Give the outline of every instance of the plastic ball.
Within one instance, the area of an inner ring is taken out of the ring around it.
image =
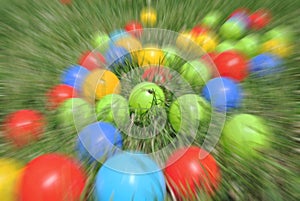
[[[230,20],[232,21],[227,21],[221,26],[219,31],[221,36],[225,39],[230,39],[234,40],[239,39],[245,34],[246,30],[245,25],[243,25],[240,21],[236,20]]]
[[[95,197],[99,200],[108,200],[121,201],[126,200],[139,201],[143,200],[152,201],[164,201],[166,196],[166,186],[163,174],[157,164],[151,159],[147,156],[143,154],[133,153],[123,153],[114,156],[107,160],[100,169],[96,177],[95,190]]]
[[[238,108],[241,104],[243,97],[242,93],[242,89],[239,86],[234,80],[227,78],[222,77],[218,77],[211,80],[207,82],[207,83],[203,89],[202,93],[204,98],[210,102],[211,104],[217,111],[224,112],[234,108]]]
[[[38,157],[29,162],[25,167],[24,171],[21,178],[20,183],[19,199],[23,201],[64,201],[66,200],[71,201],[75,201],[80,200],[81,195],[85,186],[86,181],[86,177],[84,173],[79,166],[76,161],[71,158],[67,157],[63,155],[52,153],[54,154],[45,154]]]
[[[93,51],[94,52],[89,51],[85,51],[80,57],[78,63],[80,66],[84,67],[89,70],[91,71],[92,70],[100,68],[104,68],[104,65],[106,62],[105,58],[103,57],[101,53]]]
[[[245,79],[247,77],[248,73],[248,64],[246,58],[240,53],[236,51],[226,51],[218,55],[214,60],[214,62],[217,68],[220,75],[220,76],[227,77],[231,78],[237,81],[241,81]]]
[[[249,16],[250,20],[250,25],[252,29],[257,30],[261,29],[268,25],[270,23],[271,19],[271,15],[269,11],[264,9],[262,9],[253,13]]]
[[[163,85],[164,84],[172,79],[172,75],[169,68],[165,67],[160,67],[162,66],[156,67],[158,66],[151,66],[153,67],[145,68],[144,72],[142,76],[142,78],[144,81],[153,82],[159,85]]]
[[[129,22],[126,24],[124,29],[130,34],[135,37],[141,37],[141,36],[143,32],[143,28],[142,24],[136,21],[133,21]]]
[[[199,191],[207,195],[207,197],[213,194],[218,187],[221,179],[221,174],[218,165],[213,156],[206,152],[205,150],[195,146],[192,146],[188,148],[182,148],[177,150],[171,155],[167,161],[165,170],[164,172],[169,185],[171,190],[174,194],[178,200],[199,200],[197,194]]]
[[[136,53],[137,57],[137,60],[140,67],[147,67],[150,65],[164,65],[164,53],[161,49],[152,47],[148,47],[141,50]]]
[[[205,34],[210,31],[209,30],[206,26],[201,25],[197,25],[193,27],[190,33],[192,36],[196,38],[197,37],[202,34]]]
[[[282,26],[278,26],[270,30],[264,34],[263,39],[264,42],[274,39],[285,42],[285,43],[289,44],[293,42],[295,37],[291,28],[291,27],[280,25]]]
[[[216,11],[211,11],[213,12],[209,12],[204,18],[203,17],[202,24],[208,27],[212,27],[211,28],[215,27],[219,24],[221,20],[221,16],[222,16],[220,12]]]
[[[282,70],[283,65],[283,61],[278,57],[275,55],[267,53],[263,54],[261,54],[251,59],[249,63],[250,71],[256,75],[259,76],[273,75],[275,73],[281,72]]]
[[[131,61],[131,57],[129,52],[128,51],[128,50],[123,47],[114,45],[111,45],[107,51],[106,50],[105,56],[108,66],[109,69],[114,70],[115,70],[115,65],[125,65],[126,63],[126,61]]]
[[[210,52],[214,51],[218,43],[218,41],[216,37],[211,34],[207,33],[205,34],[200,34],[195,40],[196,43],[201,46],[202,49],[206,52]]]
[[[72,0],[60,0],[61,3],[66,5],[70,5],[72,2]]]
[[[129,37],[123,37],[115,41],[115,45],[117,45],[117,46],[125,48],[128,52],[129,53],[134,57],[136,56],[135,54],[137,50],[141,50],[142,49],[142,45],[140,41],[135,38],[131,36],[127,36]]]
[[[18,162],[16,160],[5,158],[0,158],[0,195],[1,201],[16,201],[17,199],[17,193],[19,182],[20,176],[22,172],[22,165]]]
[[[240,22],[240,25],[244,27],[246,29],[248,29],[250,25],[251,22],[250,21],[249,15],[245,13],[236,13],[230,17],[227,21],[236,21]]]
[[[64,70],[64,71],[61,77],[61,81],[62,83],[70,86],[75,88],[78,92],[81,92],[81,87],[83,82],[86,77],[90,72],[90,71],[83,67],[78,65],[73,65]]]
[[[221,53],[225,51],[232,50],[236,49],[235,48],[235,42],[230,40],[226,40],[218,44],[215,50],[216,52]]]
[[[157,15],[156,11],[152,8],[146,8],[142,9],[142,10],[140,14],[140,19],[143,24],[146,25],[154,26],[156,24],[157,20]]]
[[[270,139],[271,133],[265,121],[261,118],[253,115],[247,114],[239,114],[234,116],[228,121],[226,123],[222,133],[221,142],[226,152],[227,153],[236,155],[244,159],[248,159],[250,158],[259,156],[259,153],[262,149],[270,147]]]
[[[228,18],[233,17],[233,16],[242,14],[245,15],[249,15],[250,12],[249,9],[241,7],[242,8],[239,8],[233,11]]]
[[[241,52],[249,58],[251,58],[255,56],[259,53],[260,47],[260,41],[258,35],[254,34],[252,34],[243,38],[235,44],[235,49]]]
[[[78,130],[82,129],[82,128],[91,123],[94,121],[92,108],[91,107],[87,102],[82,99],[78,98],[71,98],[62,103],[58,108],[57,117],[56,117],[59,124],[63,127],[70,127],[74,128],[74,127]]]
[[[181,32],[183,33],[179,33],[177,38],[176,41],[176,45],[177,49],[186,54],[195,53],[199,54],[199,51],[201,54],[201,49],[196,43],[196,37],[189,32]]]
[[[79,133],[76,145],[76,150],[81,161],[87,161],[90,163],[97,161],[101,162],[102,161],[110,157],[115,154],[122,149],[122,137],[119,131],[112,124],[105,122],[97,122],[87,126]]]
[[[108,48],[109,40],[110,42],[110,38],[106,33],[100,32],[96,32],[98,33],[94,34],[93,39],[92,37],[91,43],[94,49],[95,48],[106,49]]]
[[[181,76],[193,87],[202,87],[211,77],[211,72],[209,68],[206,64],[205,62],[201,62],[200,60],[193,60],[195,61],[190,61],[186,63],[181,67],[180,72]]]
[[[153,83],[149,82],[142,82],[134,87],[130,93],[129,102],[130,109],[137,114],[143,114],[147,112],[151,107],[156,106],[163,106],[165,101],[165,96],[163,90],[157,85]]]
[[[271,53],[280,57],[283,58],[290,56],[292,52],[293,48],[293,46],[287,43],[286,42],[279,39],[272,39],[262,44],[261,51],[259,52],[264,53]]]
[[[3,129],[4,127],[3,133],[4,137],[8,140],[12,142],[15,146],[20,147],[24,146],[33,141],[35,141],[39,139],[44,132],[45,130],[45,119],[43,115],[38,111],[34,110],[19,110],[14,112],[7,115],[4,120]]]
[[[164,52],[164,62],[163,60],[164,66],[169,68],[174,69],[175,67],[174,63],[177,61],[178,61],[179,57],[178,54],[178,50],[174,47],[166,47],[161,50]]]
[[[175,132],[189,133],[193,131],[194,129],[198,129],[201,123],[207,122],[210,116],[211,108],[208,102],[204,99],[198,95],[194,94],[187,94],[179,97],[171,104],[168,116],[170,122]]]
[[[117,76],[112,72],[107,70],[97,69],[91,72],[86,78],[84,82],[82,87],[83,89],[83,94],[84,96],[88,101],[93,103],[95,100],[99,100],[100,99],[106,95],[111,94],[118,94],[120,91],[120,82]]]
[[[70,98],[74,98],[78,96],[77,95],[76,90],[72,87],[68,85],[62,84],[58,84],[60,85],[56,85],[50,89],[49,90],[47,93],[47,105],[49,109],[56,109],[61,103]]]
[[[129,104],[127,100],[124,97],[117,94],[110,94],[101,98],[96,104],[96,112],[97,118],[99,121],[103,121],[115,124],[118,128],[124,128],[128,123],[130,118],[129,111]]]

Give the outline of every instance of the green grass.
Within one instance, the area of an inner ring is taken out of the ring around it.
[[[123,27],[126,22],[133,19],[138,19],[140,10],[147,5],[146,1],[134,0],[113,1],[103,0],[75,0],[73,4],[69,6],[61,5],[58,0],[49,1],[31,0],[2,0],[0,8],[1,17],[0,36],[1,41],[0,86],[0,121],[6,114],[19,109],[30,108],[39,110],[47,116],[48,120],[47,131],[41,140],[21,149],[15,149],[1,137],[0,142],[0,157],[8,157],[15,158],[25,163],[39,155],[50,152],[62,152],[67,154],[74,155],[74,144],[77,135],[75,131],[70,128],[58,128],[54,113],[45,110],[45,94],[48,89],[59,82],[60,74],[67,65],[76,64],[81,52],[92,48],[89,42],[92,35],[97,31],[110,32]],[[232,113],[244,112],[258,115],[267,119],[273,130],[272,149],[265,153],[265,158],[257,162],[249,161],[240,161],[224,154],[221,147],[218,143],[213,153],[222,169],[222,182],[214,200],[283,200],[292,201],[299,197],[299,127],[299,77],[300,71],[298,66],[299,60],[299,38],[295,37],[294,50],[291,56],[285,60],[285,72],[279,75],[260,79],[251,76],[242,85],[245,91],[245,101],[241,109]],[[191,28],[200,22],[203,16],[211,10],[220,10],[223,14],[223,21],[235,9],[242,6],[247,7],[253,11],[262,7],[270,9],[273,14],[273,21],[269,27],[261,31],[261,33],[277,25],[283,24],[292,26],[295,36],[299,36],[299,12],[300,2],[293,0],[280,1],[276,0],[252,1],[226,1],[220,0],[206,1],[192,0],[188,1],[176,0],[151,1],[151,6],[157,10],[158,16],[158,22],[156,27],[176,31],[180,31]],[[136,148],[139,142],[129,143],[126,148]],[[147,150],[151,150],[151,142],[145,143]],[[162,144],[169,140],[167,135],[166,139],[160,139]],[[96,174],[91,167],[91,174]]]

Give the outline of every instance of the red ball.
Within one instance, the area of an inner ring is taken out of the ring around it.
[[[72,0],[61,0],[59,1],[63,4],[67,4],[65,5],[70,4],[72,3]]]
[[[161,67],[150,67],[146,69],[145,70],[142,76],[142,77],[144,80],[145,81],[153,82],[160,85],[160,84],[164,84],[167,81],[172,79],[172,76],[170,72],[169,68],[163,67],[159,66]]]
[[[194,26],[190,33],[191,33],[192,36],[195,37],[199,36],[200,34],[204,34],[208,32],[209,31],[208,28],[205,27],[200,25],[195,25],[197,26]]]
[[[136,21],[130,21],[132,22],[128,22],[125,26],[124,29],[131,34],[136,37],[140,37],[143,31],[143,27],[142,24]]]
[[[40,112],[33,110],[20,110],[10,114],[5,118],[4,123],[4,137],[13,142],[13,144],[17,146],[17,147],[21,147],[31,142],[32,141],[38,140],[44,131],[45,129],[45,121],[43,116]]]
[[[165,175],[168,183],[172,191],[176,197],[180,200],[182,199],[187,200],[194,200],[197,195],[197,190],[202,190],[207,193],[208,196],[213,194],[218,185],[220,181],[221,176],[219,168],[214,158],[208,153],[204,150],[196,146],[192,146],[192,147],[180,149],[176,151],[171,156],[168,160],[166,166],[165,171]]]
[[[25,166],[24,170],[20,179],[19,196],[19,200],[26,201],[66,201],[64,200],[73,201],[79,201],[84,188],[85,187],[86,177],[84,173],[81,169],[77,162],[70,158],[63,155],[52,153],[54,154],[45,154],[36,158],[31,161]]]
[[[104,68],[104,63],[105,65],[106,61],[102,54],[98,52],[93,51],[85,51],[80,57],[78,63],[81,67],[82,66],[91,71],[95,69],[102,68]]]
[[[249,16],[250,22],[250,27],[255,30],[258,30],[263,28],[270,23],[271,19],[271,15],[269,11],[265,10],[258,10]]]
[[[68,85],[63,84],[59,84],[50,89],[47,94],[47,105],[48,109],[56,109],[61,103],[70,98],[74,98],[78,96],[77,95],[76,90],[72,87]]]
[[[219,76],[228,77],[235,80],[239,82],[246,78],[248,74],[248,65],[245,56],[238,52],[234,51],[230,50],[232,51],[225,51],[217,56],[214,60],[214,62],[217,68]]]

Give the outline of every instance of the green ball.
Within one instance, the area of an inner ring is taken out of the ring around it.
[[[202,23],[204,25],[211,28],[215,27],[220,23],[222,16],[222,14],[221,13],[217,11],[212,11],[214,12],[210,12],[203,18]]]
[[[260,156],[259,150],[264,149],[270,146],[270,142],[269,140],[271,133],[265,122],[262,118],[253,115],[247,114],[238,114],[228,121],[227,121],[223,130],[222,135],[221,141],[223,145],[226,152],[233,155],[236,155],[244,159],[255,158]]]
[[[74,127],[78,130],[80,130],[89,124],[90,124],[96,121],[95,117],[94,117],[92,109],[89,103],[79,98],[72,98],[68,99],[59,106],[57,113],[57,120],[60,125],[64,127]]]
[[[238,42],[236,43],[235,48],[237,50],[243,53],[248,57],[251,58],[259,54],[259,52],[261,45],[260,45],[261,43],[258,35],[256,34],[251,34],[243,38]]]
[[[181,96],[178,98],[171,104],[168,116],[170,122],[173,128],[176,132],[189,132],[197,130],[201,124],[206,122],[210,119],[211,109],[210,104],[203,98],[196,94],[188,94]]]
[[[167,47],[162,49],[164,53],[164,66],[166,67],[173,68],[171,69],[177,68],[172,64],[176,63],[176,61],[178,58],[178,53],[176,49],[177,48],[171,47]]]
[[[207,81],[211,78],[211,73],[210,69],[205,62],[203,62],[199,60],[196,60],[185,63],[181,68],[180,71],[181,76],[193,87],[200,87],[204,86]]]
[[[110,39],[110,37],[106,34],[102,32],[97,32],[99,33],[96,33],[93,37],[91,41],[91,43],[93,47],[94,48],[98,48],[103,49],[103,50],[108,48]]]
[[[97,120],[99,121],[103,121],[115,124],[116,126],[120,128],[124,128],[124,126],[128,125],[130,117],[129,112],[129,107],[128,102],[123,96],[116,94],[109,94],[100,99],[96,104],[96,108]]]
[[[239,39],[245,34],[245,27],[240,24],[239,22],[233,21],[227,21],[221,26],[219,31],[221,36],[225,39],[230,39],[234,40]]]
[[[131,92],[129,99],[129,104],[131,111],[139,115],[144,114],[149,111],[150,108],[154,106],[163,106],[165,102],[165,96],[163,90],[157,85],[153,83],[149,82],[142,82],[134,87]]]
[[[230,40],[225,40],[227,41],[223,41],[221,44],[220,42],[216,48],[216,52],[220,53],[228,50],[234,50],[235,48],[235,42]]]
[[[274,39],[278,39],[282,41],[284,41],[288,43],[292,43],[294,41],[294,37],[293,32],[290,27],[284,26],[279,26],[272,29],[264,34],[263,39],[264,42]]]

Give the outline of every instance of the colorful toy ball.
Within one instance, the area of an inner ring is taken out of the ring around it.
[[[197,37],[202,34],[206,34],[209,30],[206,26],[201,25],[197,25],[193,27],[190,33],[191,33],[192,36],[196,38]]]
[[[165,67],[171,68],[172,69],[176,69],[176,65],[175,66],[174,63],[176,64],[176,62],[179,61],[180,57],[178,54],[178,50],[174,47],[170,46],[166,47],[165,46],[162,50],[164,53],[164,60],[163,62]]]
[[[141,22],[145,25],[154,26],[156,24],[157,20],[157,14],[155,10],[153,8],[149,7],[147,8],[142,9],[142,10],[140,14],[140,18]]]
[[[122,147],[122,137],[120,133],[112,124],[104,122],[97,122],[87,126],[82,130],[80,132],[78,136],[76,147],[76,151],[78,152],[79,159],[82,161],[94,162],[97,161],[101,162],[102,161],[118,152]]]
[[[61,103],[70,98],[74,98],[78,96],[77,95],[76,90],[72,87],[68,85],[63,84],[59,84],[51,88],[48,92],[46,96],[47,96],[47,107],[50,109],[56,109]]]
[[[17,199],[17,188],[19,184],[20,174],[21,176],[22,170],[22,165],[18,162],[16,160],[5,158],[0,158],[0,195],[1,201],[16,201]]]
[[[143,74],[142,77],[144,81],[153,82],[159,85],[163,85],[164,84],[172,79],[172,75],[169,68],[160,66],[153,66],[145,69]]]
[[[45,154],[40,156],[36,158],[31,161],[26,165],[20,180],[19,200],[26,201],[66,201],[64,200],[73,201],[79,201],[85,186],[86,181],[86,177],[84,173],[77,162],[71,158],[60,154],[52,153],[54,154]]]
[[[260,151],[269,147],[271,143],[270,142],[271,132],[265,121],[260,117],[248,114],[239,114],[234,116],[228,121],[226,123],[222,133],[221,142],[226,152],[226,153],[238,156],[245,160],[247,160],[254,157],[255,158],[260,156]]]
[[[200,60],[193,60],[195,61],[190,61],[186,63],[181,67],[180,72],[181,76],[192,86],[190,87],[202,87],[211,77],[211,73],[210,69],[206,64],[205,62],[201,62]]]
[[[261,9],[253,13],[249,16],[250,20],[250,27],[255,30],[258,30],[263,28],[269,24],[271,20],[271,15],[269,11],[264,9]]]
[[[79,92],[81,91],[81,87],[84,80],[89,73],[90,71],[83,67],[78,65],[73,65],[71,66],[70,66],[66,69],[64,71],[61,77],[61,81],[62,83],[70,86],[73,87]]]
[[[221,20],[221,16],[222,16],[220,12],[218,11],[211,11],[213,12],[209,12],[204,18],[203,17],[202,24],[208,27],[213,28],[217,26],[220,22]]]
[[[254,34],[249,34],[251,35],[246,36],[236,43],[235,48],[237,51],[241,52],[249,58],[251,58],[257,55],[259,52],[261,44],[260,40],[258,35]]]
[[[190,146],[192,147],[179,149],[174,152],[169,158],[166,163],[166,167],[164,172],[167,181],[170,186],[170,189],[178,200],[203,200],[196,196],[200,190],[200,194],[206,195],[206,198],[213,194],[218,187],[221,179],[221,174],[217,163],[213,157],[207,152],[205,150],[195,146]]]
[[[143,200],[152,201],[164,201],[166,196],[166,187],[165,180],[163,174],[161,170],[155,162],[146,155],[141,153],[137,153],[123,152],[125,153],[118,154],[108,159],[103,165],[100,169],[96,177],[95,188],[95,196],[98,201],[102,200],[109,201],[107,200],[121,201],[126,200],[139,201]]]
[[[110,39],[113,41],[120,39],[120,38],[129,36],[129,34],[123,29],[119,29],[115,30],[109,34]]]
[[[279,39],[271,39],[273,40],[266,41],[266,42],[262,44],[261,51],[262,53],[266,53],[266,52],[279,56],[280,58],[284,58],[290,56],[292,52],[293,48],[293,46],[286,41]]]
[[[235,42],[231,40],[226,40],[218,44],[215,50],[216,52],[221,53],[225,51],[232,50],[236,49],[235,48]]]
[[[153,83],[149,82],[142,82],[134,87],[131,92],[129,99],[129,104],[130,108],[134,113],[139,114],[143,114],[147,112],[151,107],[156,106],[163,106],[165,101],[165,96],[163,90],[157,85]]]
[[[91,41],[91,45],[92,43],[93,48],[106,49],[108,46],[110,39],[110,38],[106,33],[100,32],[96,32],[98,33],[95,33]]]
[[[235,10],[230,14],[231,15],[227,18],[230,18],[236,15],[240,15],[241,14],[245,15],[249,15],[250,12],[249,9],[245,8],[239,8]]]
[[[264,42],[274,39],[284,42],[288,44],[293,43],[295,37],[293,33],[292,28],[287,26],[281,25],[270,30],[264,34],[263,39]]]
[[[12,142],[15,146],[20,147],[24,146],[33,141],[35,141],[39,139],[45,130],[45,119],[41,113],[35,110],[18,110],[18,111],[11,113],[5,117],[4,123],[3,126],[4,128],[3,133],[5,138]]]
[[[141,50],[140,50],[136,53],[137,57],[137,60],[140,67],[147,67],[150,65],[163,65],[164,63],[164,53],[161,49],[152,47],[148,47]]]
[[[236,18],[232,18],[232,19],[227,21],[220,27],[219,31],[221,36],[225,39],[230,39],[235,40],[239,39],[245,34],[246,30],[246,26],[247,26],[243,21]]]
[[[57,116],[57,120],[60,126],[65,127],[70,127],[75,128],[78,130],[80,130],[87,125],[95,121],[92,110],[91,106],[85,101],[83,99],[77,98],[70,98],[72,99],[68,99],[61,104],[58,109]]]
[[[136,21],[131,21],[127,23],[124,28],[126,31],[127,32],[133,36],[138,38],[141,37],[143,31],[143,27],[142,24]]]
[[[249,63],[250,71],[253,73],[258,76],[262,77],[268,75],[272,75],[275,73],[281,72],[282,71],[283,63],[282,59],[281,59],[275,55],[267,53],[263,54],[258,55],[250,60],[250,65]]]
[[[99,100],[100,99],[106,95],[111,94],[115,94],[119,93],[120,89],[120,82],[117,76],[112,72],[107,70],[98,69],[94,70],[88,75],[83,83],[82,90],[83,88],[83,94],[86,99],[87,100],[93,104],[95,100]]]
[[[168,116],[170,122],[175,132],[188,133],[195,132],[199,129],[200,123],[204,123],[208,120],[210,116],[211,108],[208,102],[197,94],[187,94],[179,97],[171,104]]]
[[[243,96],[242,94],[242,90],[237,83],[233,80],[228,78],[222,77],[217,77],[207,82],[207,83],[203,89],[202,93],[205,99],[209,101],[214,108],[218,111],[223,112],[225,112],[231,109],[239,107],[242,101]]]
[[[116,40],[114,44],[117,46],[125,48],[128,52],[129,53],[131,53],[132,57],[133,57],[137,56],[135,54],[137,50],[141,50],[142,49],[142,45],[141,42],[134,37],[132,36],[126,36],[128,37],[123,37],[117,40]]]
[[[91,71],[92,70],[99,68],[104,68],[104,64],[106,63],[105,59],[102,55],[101,53],[95,51],[91,52],[92,51],[85,51],[80,57],[78,63],[81,67],[82,66]]]
[[[115,65],[125,65],[126,63],[126,61],[131,61],[130,52],[129,54],[128,50],[123,47],[115,45],[111,45],[107,51],[106,51],[105,55],[106,61],[108,65],[108,68],[112,70],[115,70]]]
[[[107,122],[112,123],[118,127],[120,129],[122,129],[126,127],[129,123],[130,118],[129,111],[129,106],[128,102],[123,96],[116,94],[110,94],[101,98],[96,104],[96,113],[98,121],[103,121]]]
[[[213,52],[215,49],[218,43],[217,37],[215,36],[211,33],[207,32],[207,33],[200,34],[195,40],[196,43],[206,52]]]
[[[218,55],[214,60],[214,62],[219,72],[219,75],[223,77],[228,77],[235,80],[239,82],[243,80],[247,77],[248,73],[248,66],[246,58],[240,53],[239,52],[230,50],[231,51],[226,51]]]

